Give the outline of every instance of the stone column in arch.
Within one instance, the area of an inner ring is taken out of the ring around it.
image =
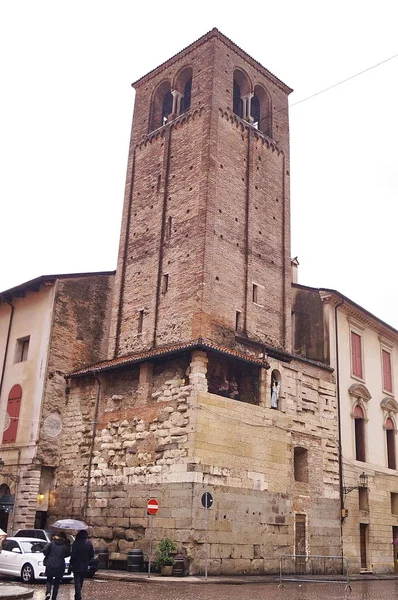
[[[198,350],[194,350],[191,354],[191,358],[189,378],[189,382],[193,387],[196,392],[208,392],[207,371],[207,366],[208,362],[207,353],[203,351]]]

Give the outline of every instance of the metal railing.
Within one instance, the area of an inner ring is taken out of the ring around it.
[[[351,591],[350,580],[349,562],[346,557],[342,556],[306,555],[285,555],[280,555],[279,566],[279,587],[283,587],[283,582],[296,582],[345,583],[345,591]]]

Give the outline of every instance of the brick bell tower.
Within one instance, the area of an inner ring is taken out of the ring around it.
[[[217,30],[213,30],[133,84],[136,91],[119,251],[112,312],[109,359],[197,340],[207,340],[221,347],[245,352],[260,349],[290,351],[290,316],[291,312],[288,95],[292,90]]]

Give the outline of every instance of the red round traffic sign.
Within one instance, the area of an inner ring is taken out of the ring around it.
[[[147,513],[151,515],[155,515],[157,512],[159,508],[159,504],[157,500],[153,498],[152,498],[148,500],[147,505]]]

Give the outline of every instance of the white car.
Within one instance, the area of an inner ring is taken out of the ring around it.
[[[36,580],[45,579],[45,567],[43,563],[44,558],[43,549],[47,542],[33,538],[9,537],[6,540],[0,553],[0,574],[19,577],[26,583],[30,583]],[[71,580],[73,576],[69,571],[69,557],[65,559],[66,565],[65,573],[63,579],[67,581]]]

